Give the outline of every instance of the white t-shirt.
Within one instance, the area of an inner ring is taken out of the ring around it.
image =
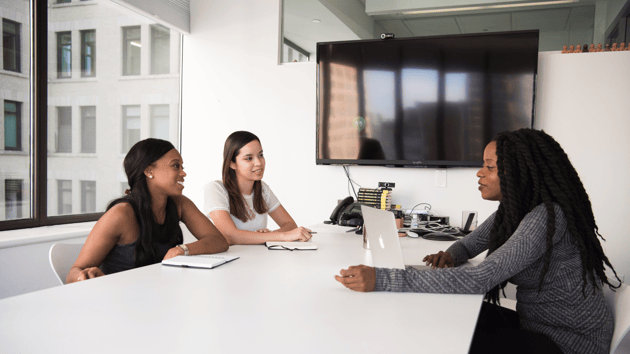
[[[274,211],[280,204],[280,202],[265,182],[261,181],[262,185],[262,192],[264,200],[269,208],[267,213],[262,214],[258,214],[253,207],[253,193],[250,195],[243,195],[247,206],[251,212],[255,215],[254,219],[243,222],[231,214],[229,214],[233,221],[237,229],[251,231],[267,228],[267,217],[269,213]],[[204,188],[204,206],[203,211],[205,215],[211,219],[210,214],[213,211],[222,210],[230,212],[229,205],[229,198],[228,193],[222,182],[218,180],[208,183]]]

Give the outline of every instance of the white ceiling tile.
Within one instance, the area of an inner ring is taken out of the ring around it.
[[[404,21],[415,37],[416,36],[445,35],[450,34],[461,34],[460,29],[454,17],[449,17],[428,18],[420,19],[409,19]]]
[[[525,30],[538,29],[542,32],[545,31],[561,31],[567,29],[568,18],[571,11],[570,8],[560,8],[556,9],[552,9],[531,11],[520,11],[512,13],[513,27],[514,30]]]
[[[511,30],[511,20],[510,13],[498,13],[494,14],[472,15],[455,16],[460,28],[462,33],[475,33],[486,32],[509,31]]]

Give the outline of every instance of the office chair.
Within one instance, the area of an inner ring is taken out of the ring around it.
[[[56,243],[51,246],[49,253],[49,259],[51,266],[61,285],[65,285],[65,281],[70,269],[78,257],[79,254],[83,245],[81,244],[70,244]]]
[[[623,284],[614,293],[608,286],[604,286],[604,294],[607,305],[611,311],[614,319],[615,326],[611,343],[611,347],[610,354],[617,354],[630,353],[630,335],[628,334],[630,331],[630,291],[627,285]]]

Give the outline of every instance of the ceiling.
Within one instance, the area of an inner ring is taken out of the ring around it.
[[[373,34],[394,33],[397,38],[406,37],[538,29],[541,37],[541,50],[560,50],[562,46],[572,40],[578,43],[592,42],[595,12],[595,2],[587,0],[563,4],[540,6],[532,6],[502,9],[494,9],[418,14],[408,14],[409,10],[425,10],[421,7],[438,1],[442,5],[450,3],[456,5],[474,6],[476,0],[288,0],[284,0],[284,37],[311,53],[315,53],[317,42],[376,38]],[[501,3],[512,3],[516,0],[484,0],[486,4],[490,2]],[[365,13],[366,7],[379,10],[372,15]],[[314,24],[314,18],[321,21]],[[529,0],[533,2],[542,0]],[[356,29],[362,27],[363,31]]]

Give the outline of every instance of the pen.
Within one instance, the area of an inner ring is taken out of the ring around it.
[[[313,234],[311,235],[316,234],[318,233],[316,232],[312,232],[311,230],[310,234]]]

